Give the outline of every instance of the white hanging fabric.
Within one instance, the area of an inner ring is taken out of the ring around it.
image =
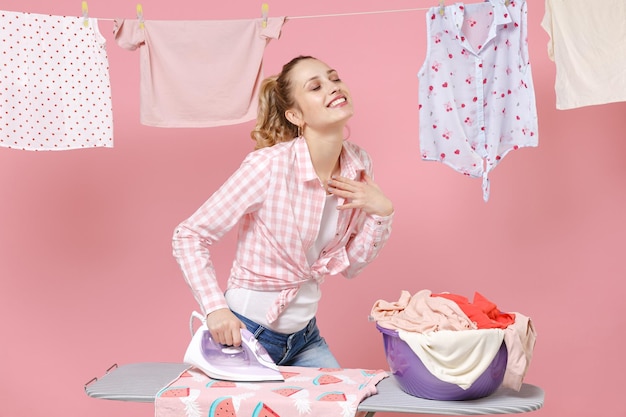
[[[80,17],[46,15],[20,12],[0,11],[0,55],[2,59],[0,70],[0,147],[28,150],[63,150],[113,146],[113,120],[108,58],[105,46],[105,39],[99,31],[97,19]]]
[[[545,12],[541,25],[549,35],[548,52],[550,59],[554,61],[556,66],[555,88],[557,97],[556,108],[562,110],[616,102],[626,101],[626,2],[622,0],[608,0],[600,2],[585,0],[545,0]]]

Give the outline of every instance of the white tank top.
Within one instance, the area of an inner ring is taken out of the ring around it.
[[[227,303],[232,310],[261,325],[276,332],[288,334],[296,332],[304,328],[316,314],[318,303],[321,298],[320,284],[312,279],[301,285],[295,298],[282,313],[275,322],[270,325],[266,319],[266,314],[279,295],[281,291],[256,291],[244,288],[232,288],[225,293]],[[337,204],[337,196],[329,195],[326,200],[318,234],[316,241],[307,253],[308,264],[313,264],[319,257],[323,248],[328,244],[335,235],[338,217]]]

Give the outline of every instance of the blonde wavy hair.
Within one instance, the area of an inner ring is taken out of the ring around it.
[[[288,121],[285,115],[285,111],[296,106],[292,89],[291,73],[296,64],[303,60],[310,59],[317,59],[311,56],[305,56],[301,55],[293,59],[283,66],[279,74],[264,79],[260,87],[257,120],[255,127],[250,133],[252,140],[256,141],[255,149],[259,149],[272,146],[277,143],[290,141],[299,135],[298,126],[297,126]]]

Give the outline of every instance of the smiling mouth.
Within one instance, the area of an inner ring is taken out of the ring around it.
[[[336,107],[346,102],[348,100],[344,97],[340,97],[330,102],[327,107],[331,108]]]

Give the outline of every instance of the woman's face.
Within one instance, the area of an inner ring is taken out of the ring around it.
[[[318,130],[331,129],[335,127],[342,127],[353,114],[353,106],[349,90],[336,71],[321,61],[314,59],[306,59],[297,63],[292,69],[291,80],[296,107],[288,111],[294,111],[298,118],[299,123],[293,123]]]

